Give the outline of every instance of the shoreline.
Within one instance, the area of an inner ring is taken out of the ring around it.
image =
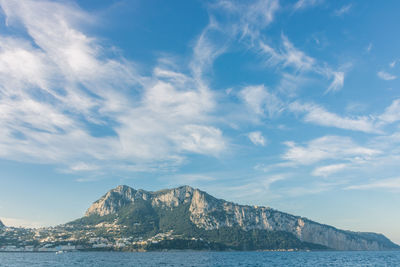
[[[308,252],[306,253],[313,252],[391,252],[396,251],[400,252],[400,249],[396,250],[395,249],[391,250],[225,250],[221,251],[215,250],[192,250],[188,249],[188,250],[171,249],[169,250],[159,250],[127,251],[123,251],[107,250],[109,251],[101,250],[85,250],[65,251],[61,254],[74,253],[99,253],[99,252],[103,253],[107,252],[108,253],[184,253],[189,252],[194,253],[192,252],[200,253],[204,252],[221,253],[225,253],[258,252],[292,252],[290,253],[297,252]],[[0,251],[0,255],[2,253],[46,253],[55,254],[60,251]]]

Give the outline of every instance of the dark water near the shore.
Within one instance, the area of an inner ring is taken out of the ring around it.
[[[400,251],[389,251],[387,252],[159,252],[137,253],[97,252],[92,252],[86,253],[82,252],[58,254],[52,253],[0,253],[0,266],[17,266],[26,267],[47,266],[51,267],[66,266],[155,266],[213,266],[217,267],[272,266],[383,266],[400,266]]]

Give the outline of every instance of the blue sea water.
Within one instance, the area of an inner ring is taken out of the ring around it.
[[[159,267],[180,266],[188,266],[199,267],[212,266],[218,267],[273,266],[363,266],[400,266],[400,251],[366,252],[334,252],[329,252],[157,252],[135,253],[103,252],[76,252],[59,254],[51,253],[0,253],[0,266],[12,266],[25,267],[48,266],[54,267],[63,266],[113,266],[155,266]]]

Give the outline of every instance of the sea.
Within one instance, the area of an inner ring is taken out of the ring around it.
[[[365,251],[357,252],[350,251],[342,252],[335,251],[321,252],[212,252],[193,252],[184,251],[180,252],[81,252],[71,252],[58,254],[54,253],[18,253],[20,252],[10,253],[4,252],[0,253],[0,266],[36,267],[37,266],[61,267],[68,266],[99,266],[103,267],[114,266],[145,266],[158,267],[175,266],[204,267],[208,266],[217,267],[276,266],[354,266],[400,266],[400,251],[379,251],[369,252]]]

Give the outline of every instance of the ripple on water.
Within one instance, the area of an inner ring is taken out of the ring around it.
[[[137,253],[99,252],[82,252],[58,254],[52,253],[0,253],[0,266],[33,267],[39,266],[42,267],[87,266],[91,267],[104,266],[108,266],[112,267],[117,266],[164,266],[168,267],[185,266],[201,267],[206,266],[217,267],[228,267],[295,266],[363,266],[400,266],[400,251],[360,252],[334,252],[329,252],[159,252]]]

